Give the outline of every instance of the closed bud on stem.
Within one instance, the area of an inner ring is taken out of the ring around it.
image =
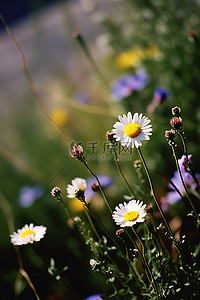
[[[99,184],[97,183],[95,183],[91,185],[91,189],[95,192],[99,191]]]
[[[139,250],[135,249],[129,249],[129,252],[132,258],[135,259],[139,254]]]
[[[170,121],[170,125],[176,130],[181,130],[183,125],[183,122],[181,117],[173,117]]]
[[[181,109],[177,106],[176,106],[172,108],[172,115],[175,117],[180,117],[181,115]]]
[[[54,187],[51,191],[52,196],[56,198],[57,200],[61,200],[62,198],[62,193],[60,188],[56,186],[57,187]]]
[[[111,142],[114,142],[115,140],[114,136],[115,134],[111,131],[107,131],[106,134],[107,140]]]
[[[70,150],[70,154],[72,158],[74,158],[78,160],[82,160],[84,159],[83,152],[83,148],[82,146],[77,144],[78,145],[74,145],[72,149]]]
[[[165,137],[167,140],[174,141],[175,136],[175,132],[172,128],[171,130],[166,130],[165,133]]]
[[[116,236],[123,240],[125,236],[125,232],[124,229],[120,228],[122,229],[118,229],[116,232]]]

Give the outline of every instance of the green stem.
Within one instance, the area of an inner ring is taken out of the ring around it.
[[[99,241],[101,240],[99,235],[94,225],[88,212],[87,209],[84,209],[84,211],[88,220],[91,227],[94,233]]]
[[[133,275],[136,281],[138,282],[140,288],[140,285],[137,278],[135,274],[135,272],[130,262],[127,258],[126,256],[118,244],[114,239],[110,233],[104,225],[93,212],[88,205],[87,203],[86,206],[93,217],[103,228],[104,230],[111,240],[116,247],[116,248],[122,255],[129,268],[130,269],[131,269]]]
[[[197,212],[193,204],[191,199],[190,198],[188,191],[188,190],[183,179],[183,177],[179,166],[177,157],[176,156],[175,150],[173,145],[171,145],[173,154],[176,164],[177,169],[182,183],[185,190],[186,196],[191,206],[193,211],[194,211],[196,218],[197,219],[199,224],[200,224],[200,220]]]
[[[90,65],[91,65],[94,72],[97,76],[102,82],[108,91],[110,88],[106,79],[104,79],[104,77],[99,70],[98,66],[97,66],[96,62],[91,54],[91,53],[82,35],[78,32],[74,32],[72,36],[77,40],[87,59]]]
[[[125,227],[125,231],[133,245],[136,250],[137,248],[140,254],[140,250],[135,242],[127,229]],[[144,285],[147,291],[147,289],[146,285],[143,280],[142,281],[143,287]],[[150,283],[150,281],[148,277],[148,274],[147,275],[147,277],[148,279]],[[137,273],[138,275],[138,270]]]
[[[133,228],[133,225],[131,228],[139,242],[141,246],[141,251],[138,246],[138,249],[142,257],[142,259],[145,269],[147,277],[150,283],[152,283],[152,284],[159,300],[160,297],[160,294],[158,290],[157,286],[155,282],[155,280],[148,263],[145,255],[145,249],[143,244],[138,234],[137,235],[137,231]],[[150,279],[149,277],[150,275]]]
[[[114,148],[113,152],[114,150],[115,163],[118,171],[120,175],[124,181],[128,189],[131,196],[131,197],[135,199],[135,197],[131,188],[122,171],[119,164],[119,160],[117,156],[116,150]]]
[[[84,160],[82,160],[83,164],[85,165],[87,169],[90,173],[93,177],[94,176],[97,181],[98,185],[99,185],[99,189],[106,204],[111,214],[112,214],[112,210],[110,206],[104,191],[97,176],[95,175],[89,167],[86,161]]]
[[[167,221],[163,211],[160,205],[155,192],[152,180],[147,166],[141,151],[140,147],[138,148],[137,148],[139,155],[144,167],[149,183],[152,195],[153,198],[156,204],[165,223],[165,225],[167,229],[170,236],[174,239],[174,235],[170,227],[170,226]]]

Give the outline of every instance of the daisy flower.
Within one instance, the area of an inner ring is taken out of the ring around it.
[[[128,112],[128,115],[118,116],[118,118],[120,122],[116,122],[113,126],[115,128],[111,131],[114,133],[114,138],[121,143],[122,146],[129,146],[138,148],[142,145],[141,141],[144,140],[148,140],[150,139],[149,135],[151,135],[152,127],[152,125],[148,124],[152,121],[146,117],[141,114],[136,113],[132,116],[131,112]]]
[[[68,184],[67,189],[67,195],[68,193],[67,197],[70,198],[76,198],[76,195],[79,190],[83,191],[84,192],[87,186],[86,181],[85,179],[77,177],[78,178],[76,178],[72,180],[72,184]]]
[[[119,225],[122,227],[130,227],[138,223],[141,223],[145,221],[145,217],[147,213],[146,214],[145,207],[146,209],[146,204],[143,204],[143,202],[138,200],[132,200],[128,202],[129,203],[125,202],[122,205],[120,202],[119,206],[117,206],[115,207],[115,211],[113,212],[112,217],[117,225]]]
[[[18,231],[10,235],[11,239],[11,243],[14,245],[23,245],[31,243],[40,241],[44,236],[46,232],[47,228],[41,225],[42,226],[34,226],[34,224],[32,223],[29,225],[26,224],[22,229],[18,229]]]

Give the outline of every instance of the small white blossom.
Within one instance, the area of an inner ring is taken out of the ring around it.
[[[143,202],[138,200],[132,200],[128,202],[129,203],[125,202],[122,205],[120,202],[119,206],[117,206],[115,207],[115,211],[113,212],[112,217],[116,223],[116,224],[121,226],[122,227],[130,227],[136,224],[137,223],[141,223],[145,221],[145,217],[147,213],[146,214],[145,207],[146,209],[146,204],[143,204]]]
[[[121,143],[122,146],[129,146],[138,148],[142,145],[141,141],[144,140],[148,140],[151,138],[148,136],[152,135],[152,125],[148,124],[152,121],[146,117],[141,114],[136,113],[132,116],[131,112],[128,112],[128,115],[118,116],[118,118],[120,122],[116,122],[113,127],[115,128],[111,131],[114,133],[114,138]]]
[[[68,184],[67,189],[67,197],[70,198],[76,198],[76,194],[78,190],[85,191],[86,187],[87,187],[86,180],[82,178],[76,177],[78,178],[76,178],[72,180],[72,184]]]
[[[26,224],[22,229],[18,229],[18,231],[10,235],[12,244],[15,245],[23,245],[31,243],[40,241],[44,236],[46,232],[47,228],[41,225],[42,226],[34,226],[32,223],[29,225]]]

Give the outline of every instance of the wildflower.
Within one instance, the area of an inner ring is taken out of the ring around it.
[[[69,119],[69,115],[67,111],[63,109],[59,108],[54,109],[51,113],[51,115],[50,115],[54,122],[60,126],[62,126],[67,123],[68,119]]]
[[[129,249],[129,252],[130,254],[133,259],[137,257],[139,254],[139,250],[135,249]]]
[[[115,134],[114,136],[118,142],[119,140],[121,144],[123,146],[129,146],[138,148],[142,145],[141,141],[144,140],[150,140],[149,135],[151,135],[152,127],[153,126],[148,124],[152,121],[146,117],[141,114],[136,113],[132,116],[131,112],[128,112],[127,117],[124,113],[123,118],[122,116],[118,116],[118,118],[120,122],[116,122],[113,127],[114,127],[113,131]]]
[[[89,104],[89,103],[91,100],[91,96],[87,93],[83,91],[78,92],[75,96],[75,99],[79,105],[82,105]]]
[[[169,91],[166,89],[161,87],[154,89],[154,94],[153,99],[149,105],[147,107],[147,112],[149,113],[153,113],[157,107],[165,101],[169,96]]]
[[[84,299],[87,300],[102,300],[102,298],[103,294],[95,294],[97,295],[92,295]]]
[[[111,87],[111,96],[113,100],[119,101],[129,96],[135,91],[139,91],[143,89],[146,86],[147,82],[147,74],[144,70],[140,70],[135,74],[128,74],[123,76],[114,82]]]
[[[112,131],[107,131],[106,134],[107,140],[111,142],[114,142],[115,141],[114,134]]]
[[[74,145],[72,149],[70,150],[70,154],[72,158],[76,158],[78,160],[82,160],[84,158],[83,155],[83,147],[81,145],[77,144],[78,145]]]
[[[175,137],[175,131],[171,129],[172,130],[166,130],[165,132],[165,136],[169,141],[173,141]]]
[[[86,180],[78,177],[72,180],[72,184],[68,184],[67,189],[67,193],[68,193],[67,197],[70,198],[77,198],[77,192],[80,191],[84,192],[87,186],[86,181]]]
[[[181,113],[181,109],[177,106],[176,106],[172,108],[172,115],[176,117],[180,117]]]
[[[119,238],[123,241],[125,237],[126,233],[125,233],[124,229],[120,228],[121,229],[116,230],[116,236]]]
[[[126,69],[134,66],[138,64],[142,59],[146,59],[157,58],[160,53],[159,49],[155,46],[151,46],[145,49],[140,48],[136,48],[132,50],[129,50],[120,54],[117,58],[116,60],[116,64],[120,67],[124,69]]]
[[[183,126],[183,122],[181,117],[174,117],[170,120],[170,124],[174,129],[179,130],[181,130],[182,126]]]
[[[57,199],[58,198],[59,200],[62,194],[61,189],[60,188],[56,186],[57,187],[54,187],[51,191],[52,196],[56,198]]]
[[[94,177],[90,177],[86,179],[87,189],[86,187],[85,194],[86,200],[89,201],[94,197],[95,193],[95,192],[99,190],[99,186],[97,181]],[[110,176],[104,175],[99,175],[97,176],[102,187],[102,188],[106,188],[110,186],[112,184],[113,180]]]
[[[186,186],[192,190],[195,190],[196,186],[197,186],[193,179],[192,175],[188,172],[184,172],[183,169],[181,171],[184,182]],[[171,180],[182,195],[184,196],[185,192],[185,190],[181,181],[178,171],[176,171],[175,170],[174,175],[171,179]],[[168,204],[173,204],[177,202],[181,199],[181,196],[174,190],[167,193],[166,198]],[[199,174],[196,174],[196,177],[199,178]],[[170,189],[171,188],[171,184],[169,184]]]
[[[41,187],[38,185],[36,185],[31,187],[29,186],[25,186],[20,189],[19,196],[19,204],[24,207],[28,207],[32,205],[35,201],[41,197],[43,193]]]
[[[153,209],[151,205],[150,204],[146,206],[145,210],[147,214],[151,214],[153,211]]]
[[[182,155],[181,159],[178,159],[178,162],[181,172],[189,172],[188,163],[189,162],[191,162],[192,155],[187,155],[189,156],[183,155]]]
[[[74,199],[71,199],[69,203],[69,208],[70,206],[71,211],[78,213],[83,211],[85,209],[85,205],[84,207],[83,202],[77,200],[79,199],[75,198],[72,198]]]
[[[156,88],[154,91],[154,98],[153,96],[154,101],[158,103],[159,104],[163,103],[169,96],[169,91],[166,89],[162,87],[158,87],[160,88]]]
[[[146,206],[147,205],[142,203],[144,202],[137,200],[132,200],[127,203],[125,201],[124,204],[119,204],[119,206],[116,206],[115,210],[112,215],[113,218],[117,225],[119,225],[122,227],[129,227],[134,225],[138,223],[144,222],[146,214],[147,214],[145,210]]]
[[[91,268],[93,271],[96,267],[96,266],[100,264],[100,262],[99,262],[94,259],[90,259],[89,263],[90,263]]]
[[[175,143],[174,140],[176,133],[175,131],[171,129],[172,130],[166,130],[165,133],[165,137],[167,140],[169,145],[172,146],[173,145],[174,147]]]
[[[41,225],[42,226],[34,226],[32,222],[30,225],[28,225],[26,224],[22,229],[18,229],[18,231],[10,235],[12,244],[15,245],[24,245],[26,244],[40,241],[44,236],[46,232],[47,228]]]

